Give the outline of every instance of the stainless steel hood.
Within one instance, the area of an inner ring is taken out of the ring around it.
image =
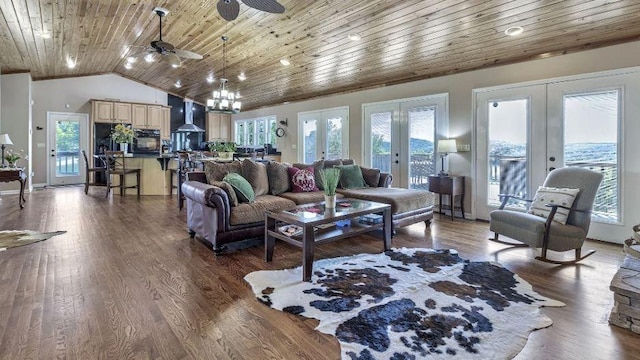
[[[185,99],[184,104],[184,112],[185,124],[180,126],[175,130],[178,132],[205,132],[205,131],[193,123],[193,101]]]

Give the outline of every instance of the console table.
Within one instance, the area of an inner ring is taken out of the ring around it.
[[[464,199],[465,187],[464,176],[428,176],[429,191],[439,194],[439,211],[442,215],[443,210],[451,210],[451,219],[454,220],[454,213],[456,209],[461,210],[462,218],[465,219],[464,204]],[[449,195],[449,206],[442,204],[442,195]],[[456,206],[455,203],[456,197],[460,197],[460,206]]]
[[[7,182],[18,181],[20,184],[19,201],[19,205],[22,210],[24,202],[26,202],[24,195],[25,186],[27,177],[24,171],[24,168],[0,168],[0,182],[4,183]]]

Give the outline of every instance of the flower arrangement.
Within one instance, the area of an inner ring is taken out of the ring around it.
[[[20,150],[19,152],[15,152],[12,150],[8,150],[5,154],[4,158],[9,164],[11,166],[15,165],[16,161],[22,158],[24,154],[24,150]],[[24,157],[27,158],[29,157]]]
[[[322,181],[324,188],[324,192],[326,196],[336,196],[336,190],[338,183],[340,179],[340,168],[327,168],[320,171],[320,177]]]
[[[135,135],[134,131],[129,127],[123,124],[119,124],[115,126],[112,132],[111,137],[116,143],[131,143]]]

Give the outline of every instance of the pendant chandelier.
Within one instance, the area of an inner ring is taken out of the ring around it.
[[[212,92],[213,98],[207,100],[207,106],[206,108],[207,112],[229,113],[236,114],[240,112],[241,107],[241,103],[239,100],[239,94],[234,94],[234,92],[226,88],[228,81],[226,77],[226,44],[228,40],[228,36],[222,36],[223,46],[223,76],[220,80],[220,88]]]

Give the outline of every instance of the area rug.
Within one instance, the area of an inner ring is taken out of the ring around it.
[[[61,231],[42,233],[36,231],[26,230],[5,230],[0,232],[0,252],[10,248],[26,245],[41,241],[46,240],[56,235],[66,233],[66,231]]]
[[[275,309],[320,320],[317,330],[334,336],[339,340],[342,359],[508,359],[514,357],[524,346],[531,331],[550,326],[553,322],[539,310],[541,306],[564,306],[563,303],[543,297],[533,291],[531,286],[509,270],[494,262],[473,262],[461,259],[455,250],[411,249],[391,249],[383,254],[367,254],[315,261],[311,282],[302,282],[302,267],[285,270],[251,272],[245,277],[259,301]]]

